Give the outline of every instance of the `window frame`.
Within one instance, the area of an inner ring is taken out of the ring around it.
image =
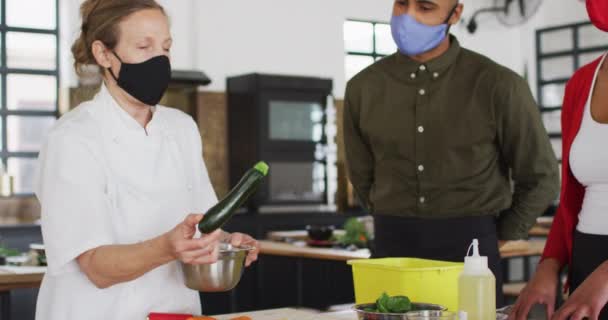
[[[9,151],[8,144],[8,116],[25,117],[50,117],[59,118],[60,87],[60,31],[59,0],[55,0],[55,29],[45,29],[8,26],[6,20],[6,4],[7,0],[0,0],[0,43],[1,47],[0,52],[0,80],[1,78],[0,112],[2,148],[0,150],[0,160],[5,170],[8,170],[8,163],[9,159],[34,159],[38,157],[39,151],[32,152],[18,151]],[[55,35],[55,69],[35,69],[9,68],[7,64],[7,34],[11,32],[18,32],[28,34],[34,34]],[[33,110],[9,110],[7,100],[7,82],[8,76],[13,74],[24,75],[38,75],[51,76],[55,77],[55,88],[56,94],[55,107],[53,111]],[[33,196],[33,191],[26,193],[15,193],[14,197],[28,197]]]
[[[582,65],[580,58],[580,54],[599,52],[605,52],[608,48],[608,44],[599,46],[582,48],[580,42],[580,29],[585,27],[592,26],[592,22],[583,22],[563,25],[540,29],[536,30],[535,42],[536,52],[536,73],[537,99],[541,114],[562,110],[561,106],[546,106],[543,95],[543,87],[551,85],[565,85],[569,80],[572,75],[565,78],[559,78],[548,80],[544,80],[543,66],[542,61],[562,57],[571,57],[573,64],[572,68],[576,72]],[[542,41],[545,34],[558,32],[570,29],[572,36],[572,48],[563,50],[549,52],[547,53],[543,52]],[[550,140],[562,138],[561,129],[560,132],[547,132]],[[561,158],[558,158],[558,159],[561,164]]]
[[[350,51],[345,49],[345,58],[352,56],[371,57],[375,63],[379,59],[390,55],[392,54],[384,54],[378,53],[377,48],[377,36],[376,25],[385,25],[390,27],[390,23],[386,22],[370,20],[352,19],[346,19],[344,23],[351,22],[355,22],[371,24],[373,32],[372,37],[372,41],[373,45],[371,53],[367,52],[354,51]],[[346,38],[344,34],[343,36],[344,40]]]

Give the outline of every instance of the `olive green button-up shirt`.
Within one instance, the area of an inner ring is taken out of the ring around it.
[[[537,106],[525,80],[515,73],[483,56],[462,48],[452,36],[449,50],[441,56],[426,63],[419,63],[399,53],[386,57],[364,70],[348,82],[345,98],[344,121],[344,140],[349,177],[361,201],[373,213],[428,218],[496,215],[498,219],[498,235],[501,240],[526,239],[528,231],[537,219],[557,196],[559,189],[559,175],[557,162],[546,132],[542,124]]]

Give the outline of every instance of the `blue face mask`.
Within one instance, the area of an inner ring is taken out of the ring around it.
[[[431,50],[435,48],[444,40],[448,33],[449,26],[447,22],[451,17],[456,8],[456,6],[451,12],[444,24],[434,26],[430,26],[420,23],[407,14],[391,17],[391,26],[392,36],[400,52],[409,56],[418,55]]]

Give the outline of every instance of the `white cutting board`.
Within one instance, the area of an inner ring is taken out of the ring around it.
[[[345,311],[334,312],[330,313],[324,314],[321,315],[325,317],[322,319],[341,320],[357,320],[358,318],[357,314],[353,311],[349,310]],[[326,315],[329,318],[325,318]]]
[[[347,318],[339,317],[308,311],[299,310],[287,308],[279,309],[251,312],[247,312],[218,316],[212,316],[219,320],[228,320],[235,317],[242,316],[247,316],[254,320],[328,320],[350,320]]]

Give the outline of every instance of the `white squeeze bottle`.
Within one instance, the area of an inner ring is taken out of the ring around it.
[[[467,313],[467,320],[481,320],[496,319],[496,278],[488,267],[488,261],[486,256],[479,256],[479,244],[477,239],[474,239],[469,249],[465,258],[464,269],[459,278],[459,283],[458,287],[459,293],[459,310]],[[472,247],[472,256],[468,255]]]

